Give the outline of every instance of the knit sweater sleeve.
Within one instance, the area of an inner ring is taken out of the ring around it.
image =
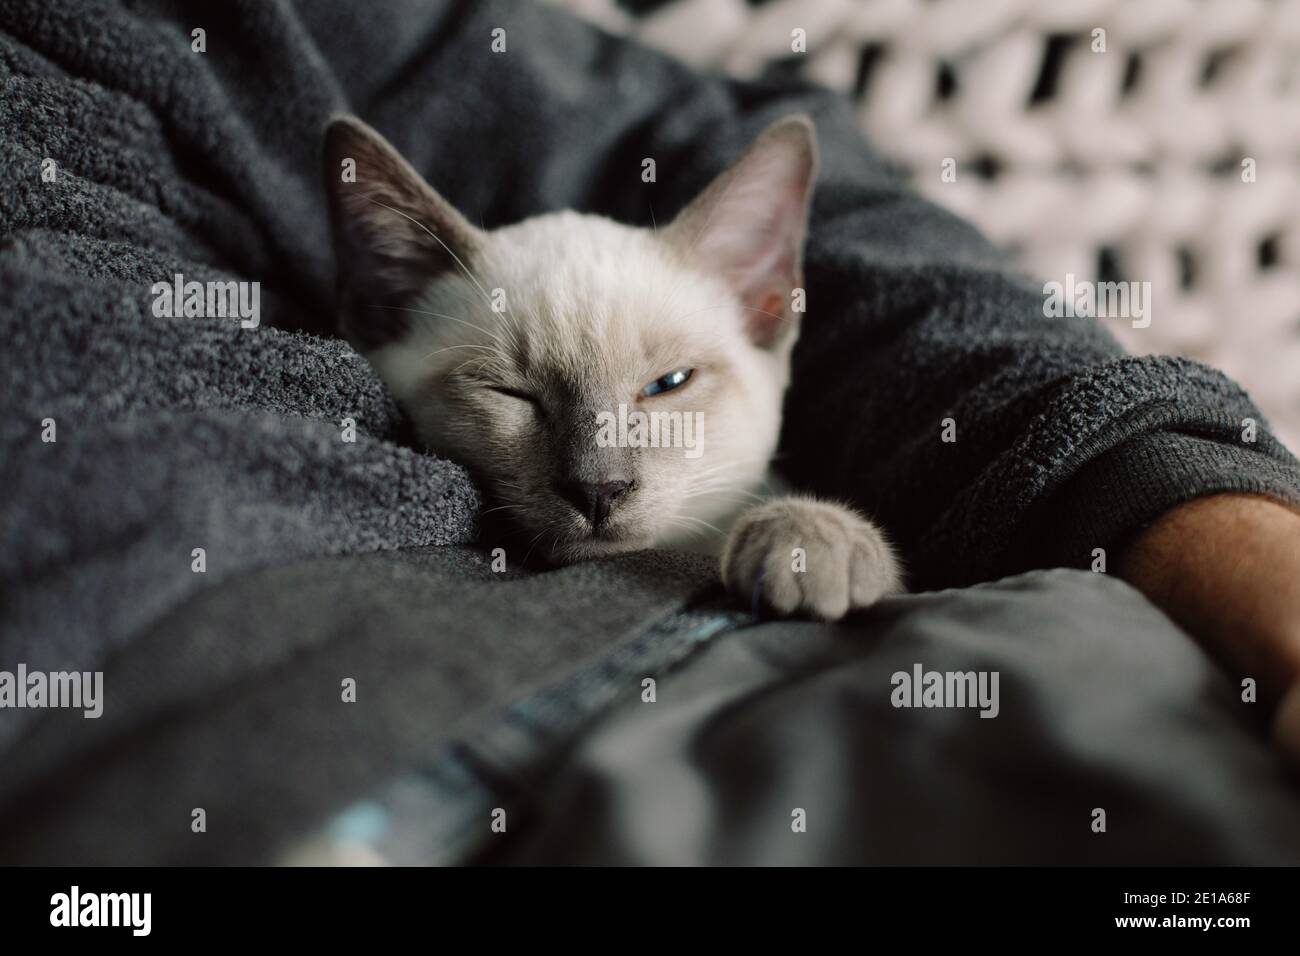
[[[1168,509],[1198,496],[1225,491],[1253,492],[1300,502],[1300,463],[1281,445],[1243,389],[1215,369],[1177,357],[1127,355],[1100,319],[1046,316],[1043,278],[1022,275],[972,227],[913,193],[864,141],[849,106],[835,95],[779,82],[751,85],[677,75],[678,90],[641,129],[647,155],[669,156],[680,175],[652,198],[680,203],[766,123],[788,111],[807,110],[817,122],[821,161],[805,263],[807,303],[786,409],[779,465],[798,487],[853,503],[876,518],[899,544],[914,589],[959,586],[1039,567],[1093,567],[1100,549],[1111,557],[1134,533]],[[1177,323],[1180,316],[1149,302],[1151,321]]]
[[[1219,371],[1182,358],[1126,355],[1099,319],[1047,317],[1043,281],[1019,275],[973,230],[910,193],[873,164],[848,115],[829,103],[818,116],[824,163],[808,257],[808,308],[786,415],[782,461],[796,484],[853,502],[876,516],[898,541],[909,566],[913,588],[963,585],[1037,567],[1089,567],[1161,513],[1194,497],[1228,491],[1257,493],[1292,502],[1300,501],[1300,463],[1278,442],[1245,392]],[[1156,302],[1149,313],[1153,322],[1180,321]]]

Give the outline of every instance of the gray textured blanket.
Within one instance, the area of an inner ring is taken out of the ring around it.
[[[247,128],[247,113],[201,69],[141,93],[134,57],[162,56],[171,39],[118,11],[96,24],[66,8],[20,4],[4,10],[10,28],[26,18],[25,28],[0,40],[0,236],[0,339],[4,340],[0,433],[0,583],[0,666],[11,670],[18,661],[35,670],[98,669],[119,648],[185,598],[236,574],[305,557],[468,541],[475,533],[476,492],[460,468],[396,444],[402,422],[369,365],[341,341],[292,332],[303,310],[323,308],[326,282],[299,296],[284,261],[324,242],[294,243],[293,235],[322,228],[308,174],[284,182],[285,164],[262,135],[275,121],[264,113],[261,130]],[[248,329],[236,318],[158,316],[154,286],[180,273],[188,281],[261,280],[260,323]],[[70,75],[48,44],[103,27],[106,62]],[[10,710],[0,722],[0,749],[14,740],[35,712]]]

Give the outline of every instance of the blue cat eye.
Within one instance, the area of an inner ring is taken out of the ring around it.
[[[693,375],[694,369],[678,369],[663,376],[650,383],[642,389],[641,394],[648,397],[677,389]]]

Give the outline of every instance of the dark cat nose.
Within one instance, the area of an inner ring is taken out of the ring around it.
[[[615,480],[598,483],[571,481],[560,482],[557,487],[559,494],[589,519],[594,527],[598,527],[605,523],[614,509],[626,496],[631,487],[631,482],[623,480]]]

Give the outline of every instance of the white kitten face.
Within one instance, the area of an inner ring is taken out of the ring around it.
[[[488,523],[511,530],[520,555],[561,562],[650,546],[688,547],[748,504],[747,494],[761,484],[776,445],[798,315],[790,308],[790,293],[799,283],[799,256],[814,161],[807,122],[786,121],[769,132],[674,222],[657,233],[571,212],[545,215],[487,233],[470,226],[407,168],[374,132],[350,121],[331,126],[326,159],[327,184],[344,157],[357,159],[357,183],[330,183],[340,259],[344,329],[365,351],[430,448],[467,466],[488,494]],[[609,423],[621,416],[635,424],[638,412],[658,417],[664,437],[656,448]]]
[[[411,313],[411,333],[371,354],[371,360],[413,419],[422,441],[473,470],[507,518],[538,539],[534,545],[561,560],[641,547],[687,544],[744,497],[732,492],[759,484],[776,444],[789,349],[761,349],[749,341],[740,304],[722,281],[681,264],[675,251],[655,235],[595,217],[561,212],[494,232],[470,265],[484,293],[461,271],[432,282],[410,307],[439,315]],[[630,412],[698,414],[704,433],[688,435],[699,454],[683,447],[598,447],[598,413],[617,414],[621,403]],[[606,519],[595,525],[572,483],[627,482]],[[646,396],[647,387],[676,372],[662,387],[675,382],[689,372],[683,384]],[[501,313],[491,308],[493,289],[505,292]]]

